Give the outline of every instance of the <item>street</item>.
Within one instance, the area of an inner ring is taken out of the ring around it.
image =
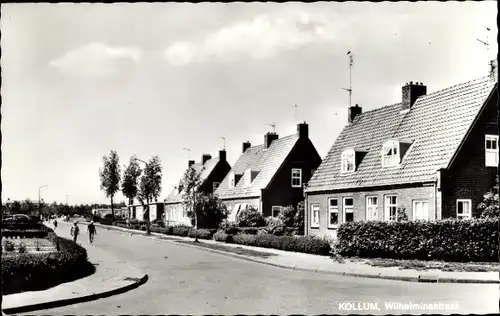
[[[458,284],[442,283],[434,284],[336,276],[288,270],[251,262],[178,245],[174,242],[156,239],[97,227],[97,234],[93,246],[104,248],[116,257],[127,261],[149,275],[149,281],[138,288],[122,294],[90,302],[41,311],[39,313],[55,315],[80,314],[224,314],[376,314],[409,314],[498,313],[499,288],[494,284]],[[446,303],[457,304],[458,308],[447,310],[416,310],[386,309],[385,303]],[[85,247],[89,244],[85,225],[80,224],[81,232],[79,240]],[[69,236],[70,223],[61,223],[57,230],[66,230]]]

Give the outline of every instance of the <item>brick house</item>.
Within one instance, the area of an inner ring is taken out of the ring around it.
[[[229,220],[234,221],[238,211],[252,207],[262,212],[264,216],[277,216],[283,206],[294,205],[304,200],[303,189],[303,184],[309,180],[313,172],[317,169],[321,162],[321,158],[309,138],[308,126],[305,122],[297,125],[297,134],[281,138],[275,133],[265,133],[263,145],[253,146],[248,142],[242,144],[242,153],[231,170],[221,183],[216,193],[230,211]]]
[[[410,220],[422,219],[469,218],[480,215],[477,207],[486,191],[493,187],[498,169],[498,135],[497,112],[498,90],[495,78],[485,77],[429,94],[425,85],[411,82],[402,87],[402,102],[362,113],[362,108],[357,105],[349,108],[348,122],[306,188],[305,233],[311,235],[335,235],[339,224],[349,221],[378,220],[394,221],[398,208],[404,210]]]
[[[201,163],[196,163],[192,159],[188,163],[188,168],[194,168],[197,172],[201,172],[201,178],[203,182],[200,189],[205,195],[213,194],[231,168],[226,158],[226,150],[219,150],[219,157],[213,158],[208,154],[202,155]],[[182,188],[180,184],[182,180],[180,178],[179,185],[173,188],[173,189],[165,200],[165,220],[167,225],[186,225],[191,226],[192,224],[191,219],[186,215],[186,211],[182,199]]]

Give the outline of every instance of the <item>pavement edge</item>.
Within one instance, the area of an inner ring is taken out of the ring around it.
[[[136,288],[144,284],[148,281],[149,277],[146,273],[144,276],[137,281],[124,286],[107,291],[99,292],[101,293],[87,295],[83,296],[60,300],[45,302],[41,303],[2,309],[2,314],[5,315],[13,314],[26,313],[41,310],[54,308],[86,302],[97,300],[103,298],[109,297],[114,295],[121,294]]]

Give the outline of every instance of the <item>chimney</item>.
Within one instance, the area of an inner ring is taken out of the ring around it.
[[[279,138],[278,134],[271,132],[269,132],[265,134],[264,139],[264,148],[269,148],[269,147],[273,141]]]
[[[297,124],[297,134],[299,137],[300,138],[308,138],[308,125],[305,121],[302,123]]]
[[[355,117],[361,114],[362,114],[362,107],[358,107],[360,106],[357,104],[354,106],[350,106],[348,112],[348,123],[352,123],[354,121]]]
[[[202,164],[203,164],[207,163],[205,162],[211,159],[211,155],[209,154],[203,154],[202,157],[201,162],[202,160]]]
[[[411,80],[411,82],[402,87],[402,110],[408,110],[413,106],[416,101],[418,97],[425,95],[426,95],[427,91],[427,87],[421,83],[415,82],[414,84]]]
[[[193,160],[189,160],[188,163],[188,167],[190,167],[195,164],[195,161]]]
[[[251,143],[247,141],[248,142],[244,142],[242,145],[242,153],[244,153],[247,149],[251,147]]]
[[[498,60],[496,59],[490,61],[490,80],[493,82],[497,82],[498,80]]]
[[[219,153],[219,160],[222,161],[226,161],[226,151],[224,150],[220,150]]]

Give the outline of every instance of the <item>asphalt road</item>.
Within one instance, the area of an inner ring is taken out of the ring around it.
[[[45,310],[37,313],[56,315],[81,314],[106,315],[133,314],[280,314],[405,314],[498,313],[499,286],[492,284],[434,284],[335,276],[288,270],[242,260],[182,246],[172,242],[122,232],[107,230],[97,227],[98,232],[93,245],[106,249],[119,259],[126,260],[149,275],[149,281],[138,288],[120,295],[85,303]],[[411,310],[386,308],[386,303],[411,303],[444,303],[457,304],[451,309],[437,309]],[[83,224],[79,240],[85,245],[88,241],[86,228]],[[62,224],[58,229],[69,229],[69,224]]]

